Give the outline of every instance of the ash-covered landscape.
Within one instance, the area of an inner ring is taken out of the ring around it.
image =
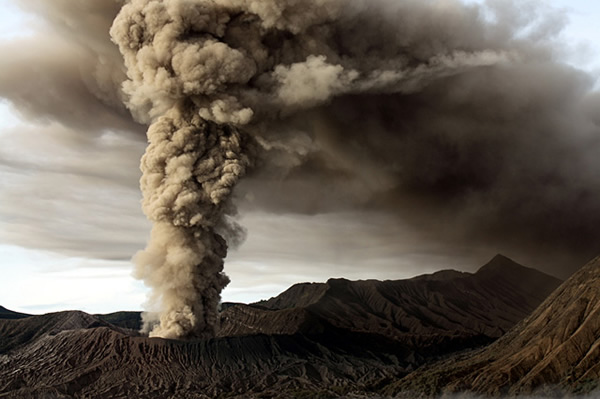
[[[573,42],[571,21],[593,16],[594,7],[569,9],[559,0],[35,0],[6,0],[0,25],[0,153],[0,252],[4,256],[0,297],[0,398],[381,398],[596,397],[600,391],[600,117],[599,68],[584,60],[599,60],[594,43]]]
[[[324,283],[300,283],[271,299],[251,304],[222,303],[218,332],[214,338],[178,340],[148,337],[138,333],[143,323],[139,311],[92,315],[77,310],[32,316],[0,308],[0,393],[5,398],[69,397],[154,398],[202,398],[225,397],[239,398],[354,397],[436,397],[450,393],[473,393],[483,397],[508,396],[563,397],[597,392],[600,369],[599,335],[600,321],[600,258],[593,260],[565,282],[533,269],[522,266],[499,254],[474,273],[446,270],[405,280],[361,280],[332,279]]]

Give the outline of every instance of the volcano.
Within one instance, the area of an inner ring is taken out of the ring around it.
[[[474,274],[448,270],[404,280],[392,281],[331,279],[325,283],[297,284],[276,297],[253,304],[227,304],[220,315],[221,330],[217,338],[185,341],[145,337],[128,328],[136,320],[135,314],[88,315],[82,312],[62,312],[16,319],[0,319],[0,397],[13,398],[55,397],[60,398],[104,397],[109,398],[135,398],[290,397],[323,395],[328,397],[379,392],[421,366],[454,354],[482,347],[498,338],[524,318],[558,286],[561,281],[538,271],[520,265],[503,256],[497,256]]]

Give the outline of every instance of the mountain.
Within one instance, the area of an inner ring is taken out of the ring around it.
[[[19,319],[28,317],[31,315],[12,311],[1,306],[0,307],[0,319]]]
[[[21,347],[29,344],[40,338],[48,336],[52,336],[66,330],[71,330],[86,329],[98,327],[106,327],[110,325],[95,317],[80,311],[65,311],[17,319],[0,319],[0,355],[13,351]]]
[[[473,274],[448,270],[404,280],[388,281],[367,280],[363,281],[350,281],[343,279],[332,279],[324,283],[308,283],[295,285],[276,297],[253,304],[228,307],[222,314],[221,333],[226,336],[257,334],[288,334],[298,332],[314,332],[322,329],[325,324],[353,332],[373,333],[397,340],[409,340],[420,346],[427,346],[429,341],[439,347],[444,336],[450,341],[462,340],[466,343],[476,337],[494,339],[499,337],[530,313],[560,284],[560,280],[533,269],[524,267],[500,254]]]
[[[140,329],[142,324],[141,319],[141,312],[135,311],[121,311],[107,314],[94,314],[95,317],[112,325],[136,331]],[[20,319],[30,317],[33,315],[13,311],[1,306],[0,307],[0,320],[5,319]]]
[[[106,322],[119,327],[136,331],[140,330],[142,326],[141,312],[133,311],[120,311],[107,314],[95,314],[96,317]]]
[[[512,327],[561,282],[536,270],[523,267],[502,256],[498,256],[475,273],[444,271],[407,280],[389,281],[353,281],[333,279],[321,284],[298,284],[274,298],[250,305],[234,304],[223,306],[220,335],[214,339],[197,341],[182,341],[143,337],[124,327],[129,322],[139,322],[137,312],[94,316],[79,312],[62,312],[16,320],[0,320],[0,398],[81,398],[86,397],[135,398],[290,397],[336,397],[352,393],[368,394],[378,391],[410,373],[423,364],[455,352],[487,344]],[[122,326],[109,323],[110,318]]]
[[[136,398],[297,397],[322,393],[327,396],[342,394],[352,390],[364,391],[380,381],[386,381],[408,370],[400,344],[367,336],[347,336],[334,331],[317,338],[301,335],[286,335],[219,338],[201,341],[180,341],[131,337],[105,327],[91,329],[69,330],[39,339],[13,355],[0,358],[0,397],[7,398],[69,397]]]
[[[600,256],[590,262],[571,277],[544,301],[533,313],[495,343],[477,352],[448,360],[415,372],[399,382],[391,385],[386,390],[386,394],[397,394],[403,392],[420,392],[435,396],[443,391],[457,392],[466,391],[490,395],[508,394],[513,395],[547,390],[572,393],[585,393],[600,388]]]

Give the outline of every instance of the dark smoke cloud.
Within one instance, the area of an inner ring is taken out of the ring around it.
[[[33,33],[0,43],[0,52],[11,55],[0,62],[0,95],[11,102],[29,121],[45,122],[54,121],[67,127],[99,135],[106,130],[143,133],[144,128],[133,121],[125,106],[121,85],[126,78],[122,58],[107,33],[121,6],[121,2],[112,0],[95,2],[81,0],[69,1],[61,0],[50,2],[38,0],[21,0],[18,4],[23,10],[42,17],[31,21]]]
[[[0,95],[26,122],[17,121],[11,128],[4,126],[0,134],[0,174],[3,184],[0,194],[1,242],[65,253],[70,256],[116,260],[128,260],[148,234],[140,212],[133,212],[139,205],[138,181],[139,177],[138,164],[145,144],[144,127],[134,121],[123,103],[122,83],[126,78],[125,68],[117,47],[111,42],[108,31],[122,4],[114,1],[62,1],[20,0],[15,4],[28,14],[26,31],[0,40],[0,50],[4,56],[0,62]]]
[[[590,91],[594,83],[590,76],[559,61],[565,50],[556,39],[563,17],[532,2],[521,8],[510,2],[490,2],[493,22],[487,22],[479,8],[471,8],[452,3],[402,2],[379,4],[349,19],[340,18],[326,28],[328,33],[335,32],[327,47],[336,54],[323,53],[348,69],[364,63],[378,73],[390,63],[408,70],[416,79],[401,79],[397,85],[358,93],[351,85],[335,80],[345,88],[323,104],[274,122],[279,142],[265,159],[267,169],[241,185],[240,193],[254,198],[254,207],[266,203],[273,209],[312,213],[328,212],[342,208],[386,209],[397,223],[410,223],[451,247],[469,242],[475,246],[494,246],[564,277],[600,250],[600,192],[598,94]],[[439,71],[434,68],[439,59],[448,60]]]
[[[145,214],[154,222],[153,240],[137,258],[137,274],[154,288],[154,301],[162,322],[154,334],[168,336],[210,335],[214,331],[219,293],[228,281],[222,272],[226,246],[221,236],[242,241],[244,234],[231,219],[236,204],[245,212],[347,215],[369,225],[370,210],[390,218],[388,222],[435,244],[436,253],[479,252],[483,248],[495,248],[529,264],[564,277],[599,251],[600,187],[599,164],[600,94],[591,92],[592,78],[560,61],[567,51],[558,40],[565,16],[536,2],[487,1],[487,9],[454,1],[378,0],[187,0],[158,1],[22,0],[18,5],[41,16],[36,36],[23,37],[0,44],[4,53],[14,55],[0,62],[0,96],[6,98],[28,119],[51,124],[47,132],[70,147],[115,150],[99,144],[107,132],[132,133],[124,143],[141,143],[141,123],[151,124],[149,148],[142,163]],[[111,178],[120,186],[130,184],[133,175],[119,176],[119,169],[79,161],[54,165],[60,176],[75,173],[78,181]],[[3,168],[33,170],[38,163],[3,152]],[[28,197],[28,209],[42,213],[46,204],[33,202],[35,190],[11,195],[3,210]],[[51,192],[51,182],[40,177],[35,185]],[[67,252],[81,254],[87,244],[83,240]],[[386,251],[394,244],[390,233],[385,233]],[[122,54],[107,34],[110,28]],[[36,135],[27,133],[24,140],[32,143]],[[49,224],[37,236],[53,231]],[[75,181],[64,178],[66,187]],[[336,241],[328,229],[328,240]]]
[[[383,207],[400,220],[434,231],[436,238],[450,243],[472,240],[482,245],[492,241],[537,252],[548,250],[584,258],[596,252],[600,213],[597,171],[598,124],[588,116],[595,106],[590,77],[557,61],[552,39],[563,21],[556,13],[541,11],[531,3],[517,11],[514,3],[490,1],[491,18],[485,18],[480,8],[455,2],[332,0],[317,1],[167,1],[131,0],[123,7],[110,32],[124,57],[129,79],[123,86],[129,108],[138,120],[150,123],[150,145],[143,162],[144,211],[155,224],[149,248],[137,257],[139,274],[154,288],[154,300],[162,306],[160,324],[152,333],[163,336],[210,335],[216,318],[214,308],[226,280],[222,272],[223,244],[216,230],[230,208],[233,187],[255,159],[254,178],[261,184],[271,178],[295,193],[286,197],[265,189],[259,207],[271,202],[286,208],[288,197],[302,211],[318,213],[337,208]],[[252,183],[239,188],[241,195],[252,194]]]
[[[292,206],[298,211],[317,213],[341,208],[386,209],[400,220],[437,233],[440,239],[452,242],[494,243],[534,255],[527,259],[533,264],[554,259],[553,272],[576,267],[598,251],[599,224],[598,125],[589,109],[597,108],[597,96],[586,92],[590,82],[580,73],[562,65],[536,65],[502,69],[486,69],[436,83],[418,93],[407,95],[368,95],[340,98],[319,110],[318,115],[322,120],[315,129],[314,149],[299,163],[291,166],[278,189],[287,194],[275,197],[267,184],[258,180],[254,188],[250,182],[247,189],[280,208]],[[555,258],[557,254],[567,255],[561,259]],[[315,121],[314,112],[308,117]]]

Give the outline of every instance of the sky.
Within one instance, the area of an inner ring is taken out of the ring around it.
[[[113,69],[108,55],[104,70],[79,59],[81,53],[71,32],[68,18],[64,19],[67,29],[61,32],[61,8],[34,7],[38,15],[25,13],[12,0],[0,0],[0,40],[7,55],[0,60],[0,97],[0,248],[0,305],[22,312],[35,313],[74,309],[95,313],[141,309],[148,289],[132,276],[131,257],[145,246],[151,227],[140,207],[139,162],[146,146],[144,127],[132,121],[126,111],[102,84],[69,80],[73,74],[88,73],[96,77]],[[485,240],[476,244],[468,240],[449,241],[437,239],[438,228],[422,228],[427,218],[413,224],[409,215],[399,215],[377,206],[338,207],[312,196],[305,180],[286,182],[290,197],[277,202],[263,197],[278,190],[277,181],[263,182],[253,175],[240,188],[237,222],[245,229],[246,237],[242,245],[231,247],[224,268],[232,281],[222,293],[223,301],[251,302],[272,297],[294,283],[340,277],[351,279],[399,279],[450,268],[473,272],[499,252],[532,267],[537,267],[564,278],[572,268],[546,267],[542,261],[508,241]],[[600,7],[596,2],[547,0],[541,4],[559,11],[552,14],[566,19],[566,24],[558,36],[561,61],[589,73],[591,86],[600,72],[600,34],[596,28]],[[36,56],[51,64],[72,58],[73,70],[43,69]],[[101,39],[89,41],[94,50],[109,55],[115,51]],[[95,34],[102,35],[103,24],[91,18]],[[325,201],[335,203],[337,196],[349,194],[342,188]],[[73,101],[61,95],[67,85],[70,93],[77,93]],[[108,83],[100,77],[95,82]],[[38,97],[32,90],[43,92]]]

